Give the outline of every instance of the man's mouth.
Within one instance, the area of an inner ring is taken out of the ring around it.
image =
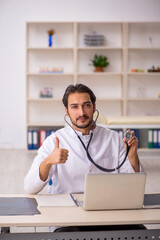
[[[83,117],[79,117],[75,120],[79,121],[78,120],[82,122],[83,122],[87,119],[89,118],[86,116],[81,116]]]

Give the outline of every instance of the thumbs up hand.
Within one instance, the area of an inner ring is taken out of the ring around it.
[[[41,164],[39,168],[39,172],[40,178],[42,181],[46,181],[47,178],[50,170],[51,166],[54,165],[65,163],[68,157],[68,151],[67,149],[63,149],[59,147],[59,140],[56,136],[56,139],[54,140],[56,140],[54,149],[51,153]]]
[[[58,164],[65,163],[68,157],[68,151],[67,149],[63,149],[59,147],[59,140],[56,136],[56,141],[54,150],[53,151],[50,155],[50,158],[51,164]]]

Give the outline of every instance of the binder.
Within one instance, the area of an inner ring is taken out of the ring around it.
[[[38,141],[38,131],[37,130],[33,130],[32,133],[33,145],[32,149],[38,149],[39,146]]]
[[[139,129],[133,129],[134,133],[135,131],[135,136],[137,137],[138,141],[138,147],[140,147],[140,143],[139,139],[140,141],[139,133]]]
[[[40,130],[39,133],[39,145],[41,146],[46,138],[46,131],[44,130]]]
[[[160,148],[160,129],[158,129],[157,132],[158,132],[157,143],[157,147]]]
[[[27,139],[28,143],[28,150],[32,150],[33,148],[33,141],[32,134],[32,130],[28,130],[28,135]]]
[[[51,133],[51,131],[50,130],[46,130],[46,137],[48,137]]]
[[[158,132],[155,128],[155,130],[153,130],[153,148],[157,148],[158,146]]]
[[[150,128],[148,131],[148,148],[153,148],[153,132]]]
[[[51,130],[51,131],[50,135],[56,132],[56,130]]]

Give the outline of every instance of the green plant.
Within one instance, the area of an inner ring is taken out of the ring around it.
[[[94,58],[95,59],[91,60],[91,65],[95,66],[96,67],[107,67],[109,63],[108,61],[107,63],[107,57],[102,55],[96,55],[95,53]]]

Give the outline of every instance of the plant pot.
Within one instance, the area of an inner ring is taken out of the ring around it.
[[[104,72],[104,68],[102,67],[95,67],[94,73],[95,72]]]

